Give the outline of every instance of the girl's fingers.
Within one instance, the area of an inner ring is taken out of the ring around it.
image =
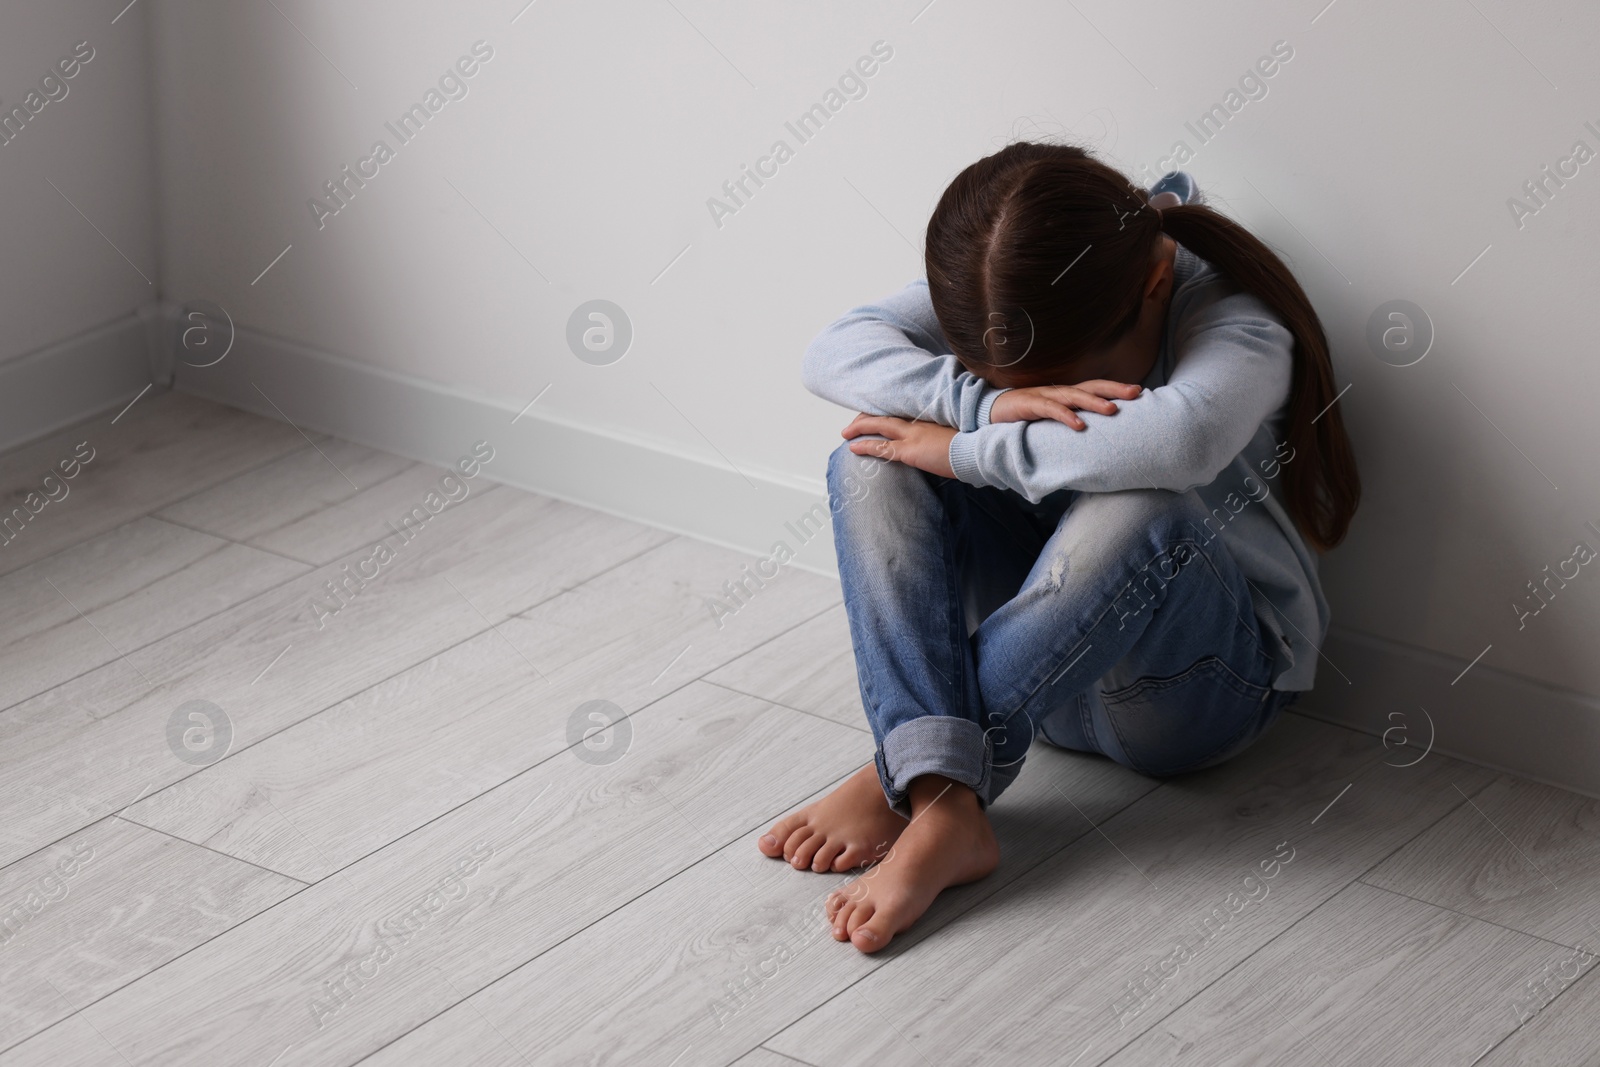
[[[1056,419],[1078,429],[1085,428],[1085,424],[1074,414],[1069,417],[1063,417],[1058,413],[1060,409],[1092,411],[1107,415],[1114,414],[1117,409],[1114,403],[1074,387],[1051,387],[1049,391],[1038,395],[1030,406],[1032,417]]]
[[[842,431],[842,436],[848,438],[856,436],[865,431],[859,430],[859,424],[871,417],[864,414],[857,414],[851,421]]]
[[[1068,387],[1067,394],[1058,398],[1064,403],[1068,403],[1081,410],[1094,411],[1103,414],[1113,414],[1117,409],[1113,402],[1096,394],[1077,387]]]
[[[870,438],[852,439],[849,443],[848,447],[854,454],[874,456],[880,458],[893,459],[892,443],[885,440]]]
[[[868,434],[876,434],[894,438],[902,437],[905,420],[889,417],[858,415],[842,432],[842,436],[848,439]]]
[[[864,437],[850,440],[847,446],[854,454],[870,456],[893,462],[904,462],[905,460],[895,442],[872,437]]]
[[[1089,392],[1097,396],[1109,398],[1113,397],[1127,399],[1131,399],[1139,395],[1143,388],[1136,384],[1124,383],[1101,379],[1096,379],[1076,384],[1076,388]]]
[[[1061,422],[1075,430],[1081,430],[1086,429],[1086,425],[1083,421],[1072,409],[1063,403],[1052,401],[1045,401],[1037,413],[1042,417]]]

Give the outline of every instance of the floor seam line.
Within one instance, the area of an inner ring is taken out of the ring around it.
[[[160,505],[158,509],[144,514],[155,516],[158,512],[187,501],[237,478],[256,473],[281,460],[313,446],[302,439],[291,448],[272,456],[262,462],[241,470],[218,481],[197,488],[190,492]],[[226,404],[217,405],[257,418],[283,425],[275,419],[269,419]],[[170,389],[167,395],[186,395],[202,400],[207,400],[194,394],[181,393],[175,389]],[[214,401],[206,401],[210,403],[219,403]]]
[[[842,599],[802,619],[798,622],[761,642],[749,649],[744,655],[749,655],[759,651],[781,638],[815,621],[836,608],[841,607],[843,603]]]
[[[1392,858],[1402,850],[1432,830],[1468,803],[1469,798],[1463,793],[1463,799],[1454,803],[1437,818],[1410,837],[1403,841],[1356,876],[1356,880],[1363,881],[1374,871]],[[1492,776],[1478,789],[1473,792],[1472,797],[1476,797],[1489,788],[1504,775],[1492,771]]]
[[[1553,947],[1583,951],[1581,946],[1570,945],[1474,915],[1388,887],[1374,884],[1358,878],[1356,883],[1376,891],[1392,895],[1415,902],[1430,908],[1466,919],[1472,922],[1485,924],[1501,930],[1547,944]]]
[[[871,731],[867,728],[851,726],[815,712],[753,693],[746,692],[724,683],[710,680],[705,674],[693,679],[729,692],[754,699],[825,722],[831,725],[853,730],[870,736]],[[707,675],[721,669],[720,667],[707,672]]]
[[[361,494],[377,488],[405,475],[420,467],[432,465],[398,456],[396,458],[407,459],[407,466],[399,470],[365,486],[357,488],[355,492],[348,494],[317,509],[273,527],[258,531],[250,536],[261,537],[276,533],[302,522],[304,522],[335,508],[340,507],[354,500]],[[470,493],[457,502],[442,510],[437,514],[442,514],[446,511],[465,503],[470,497]],[[247,541],[238,543],[244,544],[248,547],[259,548],[263,551],[273,551]],[[498,485],[491,484],[487,486],[480,492],[480,496]],[[378,449],[368,449],[371,451],[392,456],[396,453],[388,453]],[[356,551],[363,546],[359,546],[349,551]],[[311,564],[315,566],[325,566],[328,564]],[[333,440],[343,440],[337,438]]]
[[[295,557],[279,551],[203,528],[152,512],[146,518],[222,541],[229,545],[245,548],[314,569],[326,565]],[[307,517],[321,512],[311,512]]]
[[[177,842],[206,851],[234,862],[241,863],[263,872],[287,879],[303,887],[308,887],[313,884],[302,879],[264,866],[239,856],[224,852],[199,842],[195,842],[158,827],[148,825],[125,815],[119,811],[110,817],[147,831],[155,833]]]

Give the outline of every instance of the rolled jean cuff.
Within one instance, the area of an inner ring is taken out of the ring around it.
[[[911,814],[908,797],[909,784],[917,777],[928,774],[938,774],[971,788],[985,807],[989,803],[991,783],[988,741],[982,728],[969,720],[953,716],[928,715],[905,722],[889,732],[875,757],[876,767],[888,802],[893,809],[910,819]]]

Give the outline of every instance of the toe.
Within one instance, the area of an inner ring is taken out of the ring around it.
[[[832,931],[834,938],[839,941],[849,940],[848,925],[850,917],[857,908],[857,903],[847,900],[834,917]]]
[[[836,922],[843,910],[859,902],[865,898],[867,887],[861,880],[857,879],[847,885],[833,891],[827,899],[827,914],[830,922]]]
[[[841,842],[829,841],[818,849],[810,865],[812,870],[818,872],[825,872],[831,870],[834,862],[845,847]]]
[[[796,869],[804,869],[811,866],[813,859],[821,848],[829,844],[828,838],[823,833],[813,833],[794,851],[791,861],[792,866]]]
[[[792,831],[786,840],[783,849],[783,855],[786,860],[792,862],[797,850],[814,832],[809,825],[800,825]]]
[[[783,854],[784,843],[802,821],[800,814],[796,813],[777,821],[766,834],[758,840],[758,847],[765,855],[775,858]]]
[[[877,911],[872,902],[868,901],[861,901],[852,911],[848,921],[844,925],[847,934],[852,935],[871,920]]]
[[[858,927],[850,936],[850,940],[853,946],[863,953],[873,953],[885,947],[892,936],[887,930],[881,930],[877,928],[879,924],[869,922]]]
[[[894,926],[889,912],[883,909],[872,909],[864,911],[859,908],[849,928],[851,942],[859,950],[864,953],[876,952],[886,946],[894,934]]]

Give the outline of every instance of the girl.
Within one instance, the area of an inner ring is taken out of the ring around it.
[[[1189,176],[1171,173],[1147,194],[1078,147],[1019,142],[966,168],[942,195],[926,230],[926,279],[835,321],[807,349],[803,380],[814,394],[860,411],[828,465],[837,553],[864,707],[876,741],[876,758],[825,799],[775,823],[759,848],[803,870],[844,871],[883,857],[867,874],[827,900],[833,935],[871,953],[915,921],[944,887],[980,879],[997,867],[1000,851],[984,810],[1015,780],[1032,740],[1104,755],[1148,776],[1176,775],[1224,761],[1255,741],[1299,691],[1310,689],[1328,616],[1313,556],[1343,539],[1359,498],[1358,474],[1338,409],[1326,338],[1309,300],[1286,266],[1255,236],[1194,200]]]

